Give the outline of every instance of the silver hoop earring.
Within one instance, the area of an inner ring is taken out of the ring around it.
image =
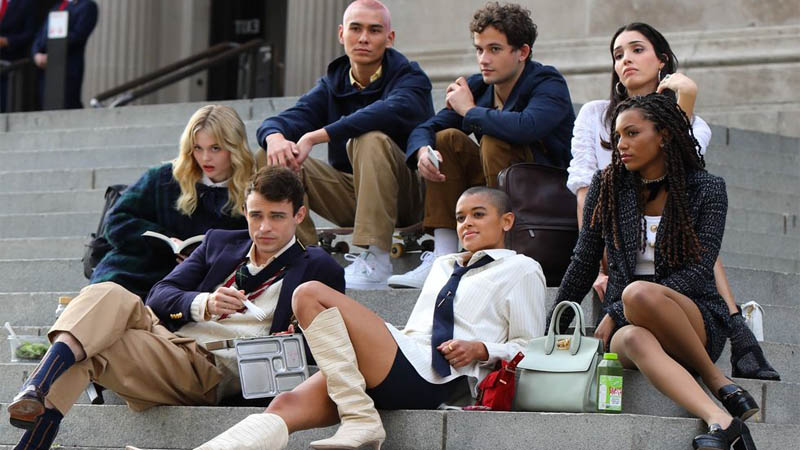
[[[617,95],[621,97],[625,95],[626,93],[626,89],[624,85],[620,82],[618,81],[615,85],[615,91]]]
[[[663,80],[662,79],[661,69],[658,70],[658,76],[657,74],[659,82]]]

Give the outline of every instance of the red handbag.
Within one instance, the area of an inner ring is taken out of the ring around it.
[[[510,411],[515,393],[515,373],[517,365],[525,356],[519,351],[511,361],[500,361],[498,364],[500,367],[490,373],[483,379],[479,385],[479,395],[475,405],[495,411]]]

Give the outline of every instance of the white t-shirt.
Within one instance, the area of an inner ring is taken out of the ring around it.
[[[636,263],[634,275],[655,275],[654,252],[657,232],[660,224],[661,216],[649,216],[645,215],[642,220],[645,222],[646,234],[646,243],[644,252],[636,251]]]
[[[611,162],[611,151],[602,147],[601,141],[610,142],[609,133],[604,121],[604,117],[610,102],[609,100],[596,100],[583,105],[578,114],[574,123],[573,136],[571,143],[572,160],[568,169],[568,177],[567,186],[574,194],[580,188],[589,186],[596,171],[604,169]],[[693,132],[701,147],[701,155],[705,153],[711,138],[711,131],[707,123],[695,114],[692,121]]]

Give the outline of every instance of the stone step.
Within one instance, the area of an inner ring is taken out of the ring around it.
[[[781,236],[743,231],[738,229],[726,228],[723,240],[722,248],[722,252],[752,254],[761,255],[784,259],[795,260],[800,260],[800,236],[788,235]]]
[[[7,131],[12,132],[47,130],[60,130],[119,126],[123,124],[127,126],[148,126],[168,124],[185,125],[196,110],[208,103],[204,102],[136,106],[127,106],[123,108],[113,108],[83,109],[71,111],[68,115],[60,111],[47,111],[7,114]],[[219,103],[233,107],[244,120],[250,120],[252,100],[233,100]]]
[[[68,114],[52,111],[17,113],[5,115],[7,121],[6,130],[10,132],[49,130],[57,130],[120,126],[122,124],[129,126],[148,126],[170,124],[184,126],[195,111],[210,102],[194,102],[188,103],[149,105],[141,106],[134,105],[121,108],[82,109],[72,111]],[[233,107],[244,121],[261,121],[296,104],[297,97],[276,97],[274,98],[260,98],[249,100],[228,100],[215,102]],[[444,98],[444,93],[442,89],[439,96]]]
[[[769,154],[779,154],[787,156],[795,156],[800,157],[800,138],[780,135],[776,134],[733,128],[710,124],[712,135],[711,146],[723,146],[743,151],[750,151],[752,156],[756,154],[760,157]]]
[[[796,215],[800,210],[800,196],[793,194],[783,194],[758,190],[747,189],[734,186],[727,186],[729,207],[751,209],[759,211],[783,213]]]
[[[3,214],[27,214],[38,213],[71,212],[102,211],[104,200],[105,189],[90,189],[86,190],[64,190],[45,192],[41,191],[33,192],[0,193],[0,204],[4,205],[0,209]]]
[[[746,209],[733,207],[729,207],[726,219],[726,231],[733,229],[777,236],[782,236],[787,235],[795,237],[800,237],[800,218],[797,213],[766,212],[755,209]]]
[[[80,258],[42,259],[0,260],[0,284],[4,292],[58,291],[76,291],[86,285],[87,281],[83,276],[83,267]]]
[[[705,425],[698,419],[645,416],[630,414],[585,414],[508,412],[425,411],[380,411],[387,436],[385,449],[444,450],[451,449],[466,450],[495,448],[576,449],[615,450],[626,448],[641,450],[673,450],[677,448],[688,448],[693,437],[706,431]],[[261,412],[262,408],[240,407],[158,407],[138,414],[118,405],[77,405],[64,420],[55,442],[62,448],[122,448],[130,444],[147,449],[188,449],[197,446],[222,432],[248,415]],[[800,436],[800,425],[748,423],[756,444],[765,449],[792,448]],[[306,449],[311,441],[332,435],[336,426],[294,433],[290,438],[288,450]],[[0,445],[14,445],[23,431],[12,427],[5,420],[0,425]]]
[[[763,270],[746,269],[726,266],[726,273],[737,302],[744,303],[752,299],[764,304],[797,307],[800,296],[800,273],[782,273]]]
[[[786,273],[800,273],[800,262],[796,259],[782,259],[769,256],[757,255],[742,253],[736,253],[722,252],[721,255],[723,262],[726,266],[742,267]]]
[[[7,132],[2,134],[3,138],[0,142],[0,151],[69,149],[85,147],[114,147],[116,143],[127,145],[134,142],[140,145],[159,145],[172,144],[177,148],[182,133],[185,127],[185,122],[176,124],[172,123],[163,124],[159,123],[142,126],[133,126],[126,124],[119,126],[96,127],[81,129],[72,128],[68,129]],[[261,125],[261,120],[244,122],[251,145],[255,144],[256,129]]]
[[[88,232],[87,236],[69,237],[33,238],[20,238],[0,239],[0,260],[11,259],[36,259],[59,258],[73,258],[81,256],[88,241]]]
[[[36,238],[49,237],[87,236],[92,232],[96,231],[100,218],[100,211],[92,211],[94,212],[64,213],[22,214],[0,214],[0,235],[4,238],[25,238],[32,237]]]
[[[148,145],[77,148],[54,151],[11,151],[3,152],[6,170],[11,167],[16,171],[72,169],[92,169],[98,167],[153,166],[176,157],[178,150],[178,145],[177,143],[166,145]]]
[[[134,126],[151,126],[169,124],[184,126],[194,112],[210,102],[194,102],[188,103],[149,105],[140,106],[134,105],[119,108],[83,109],[70,111],[70,115],[59,111],[48,111],[6,114],[0,115],[0,129],[8,132],[79,129],[103,127]],[[232,106],[244,121],[260,122],[294,105],[297,101],[298,97],[273,97],[248,100],[227,100],[214,103]],[[444,108],[445,89],[434,89],[432,93],[435,110]]]
[[[798,423],[797,415],[800,411],[800,385],[784,382],[771,382],[743,379],[733,379],[736,383],[748,390],[761,407],[761,411],[751,419],[753,422],[783,424]],[[650,416],[673,417],[692,417],[687,411],[667,398],[653,387],[644,375],[634,370],[625,370],[623,408],[626,413]],[[29,374],[36,366],[31,363],[0,363],[0,377],[3,381],[0,385],[0,398],[8,399],[13,397]],[[125,401],[110,391],[103,396],[107,405],[124,405]],[[89,404],[87,396],[83,393],[77,403]]]
[[[47,192],[69,190],[102,189],[104,192],[106,187],[113,184],[130,184],[135,182],[149,167],[136,165],[128,167],[116,167],[94,168],[9,171],[0,172],[0,179],[4,179],[4,183],[0,184],[0,193],[15,192]]]
[[[706,168],[710,173],[724,178],[727,186],[735,186],[749,189],[779,193],[788,194],[797,194],[796,186],[800,185],[800,176],[767,171],[760,171],[750,167],[734,166],[723,162],[719,164],[713,163],[709,163]]]
[[[797,150],[791,151],[768,152],[768,151],[755,153],[752,148],[742,148],[731,146],[715,145],[712,137],[712,144],[710,145],[706,154],[706,158],[709,164],[725,164],[736,167],[747,168],[751,168],[755,171],[764,171],[793,176],[798,176],[799,171],[798,164],[800,161],[800,157]]]

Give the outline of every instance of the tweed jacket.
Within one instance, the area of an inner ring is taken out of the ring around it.
[[[608,252],[609,277],[603,311],[613,319],[618,328],[629,323],[624,316],[621,295],[625,287],[633,281],[636,262],[636,252],[640,252],[641,232],[640,217],[637,211],[632,172],[626,174],[617,199],[620,248],[615,248],[611,227],[604,231],[599,224],[591,227],[591,215],[598,201],[601,178],[599,170],[591,182],[585,202],[583,224],[571,261],[558,292],[556,303],[566,300],[580,302],[589,290],[597,274],[604,249]],[[701,246],[701,259],[697,262],[691,262],[679,267],[670,267],[655,245],[655,282],[672,289],[692,299],[703,312],[710,313],[720,320],[727,320],[729,313],[715,286],[713,267],[719,252],[724,232],[727,209],[727,196],[724,180],[703,170],[687,174],[688,214]],[[661,240],[664,227],[659,227],[656,237],[656,244]]]

